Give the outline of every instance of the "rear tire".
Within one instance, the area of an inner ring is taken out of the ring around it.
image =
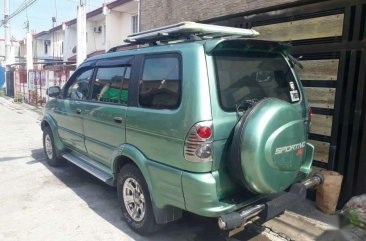
[[[118,175],[117,184],[118,199],[120,203],[123,216],[128,225],[135,231],[143,235],[146,235],[157,231],[159,226],[156,224],[154,215],[152,207],[152,203],[146,182],[142,174],[139,169],[135,166],[130,164],[125,164],[121,169]]]
[[[60,166],[64,164],[65,164],[66,161],[61,156],[59,152],[55,147],[53,135],[51,130],[50,127],[45,127],[43,131],[43,148],[46,155],[47,161],[49,165],[54,166]]]

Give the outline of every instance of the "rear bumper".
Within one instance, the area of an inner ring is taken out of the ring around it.
[[[312,177],[305,180],[301,183],[296,183],[291,186],[289,192],[285,192],[279,196],[271,200],[264,203],[260,203],[252,206],[247,207],[241,211],[235,212],[230,213],[222,216],[218,219],[218,224],[221,230],[228,230],[236,228],[244,224],[251,219],[258,216],[264,221],[270,220],[283,212],[288,208],[294,204],[305,199],[306,197],[307,190],[321,184],[324,179],[322,175],[318,173]]]
[[[223,185],[220,178],[215,178],[215,172],[211,173],[200,173],[182,172],[182,186],[186,210],[201,216],[210,217],[218,217],[222,215],[236,211],[253,204],[263,199],[268,197],[268,195],[253,195],[253,197],[240,200],[223,200],[219,198],[219,193],[222,193]],[[297,181],[299,181],[308,176],[311,171],[311,167],[314,153],[314,147],[308,143],[306,145],[306,156],[300,171],[303,175],[299,175]]]
[[[186,210],[201,216],[210,217],[218,217],[221,215],[235,211],[252,204],[259,200],[264,198],[264,195],[256,195],[252,198],[244,201],[224,200],[220,200],[219,196],[221,185],[217,181],[212,173],[193,173],[183,172],[182,177],[182,186],[184,195]]]

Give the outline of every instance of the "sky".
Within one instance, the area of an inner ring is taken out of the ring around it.
[[[27,20],[27,16],[28,14],[29,27],[30,31],[37,33],[42,31],[49,30],[52,26],[52,17],[56,17],[56,26],[72,19],[76,18],[77,14],[77,6],[80,2],[80,0],[38,0],[30,6],[27,10],[22,12],[10,20],[11,26],[11,35],[18,40],[24,39],[26,35],[26,30],[24,27]],[[114,0],[85,0],[87,7],[88,12],[93,10],[102,6],[104,2],[110,2]],[[29,2],[31,0],[10,0],[10,15],[25,1]],[[4,4],[4,0],[0,0],[0,20],[3,20]],[[2,26],[0,29],[0,38],[3,39],[4,37],[4,29]]]

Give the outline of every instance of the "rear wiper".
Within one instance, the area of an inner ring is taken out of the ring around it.
[[[238,121],[240,119],[240,115],[239,112],[244,112],[253,106],[254,106],[255,103],[258,102],[258,99],[252,98],[254,99],[244,100],[235,105],[236,107],[236,113]]]
[[[298,59],[291,55],[288,55],[290,62],[293,68],[295,64],[296,65],[302,69],[305,67],[299,62],[299,60],[302,56]]]

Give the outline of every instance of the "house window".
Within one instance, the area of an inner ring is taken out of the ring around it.
[[[48,46],[49,44],[47,40],[45,40],[44,43],[44,53],[47,54],[48,54]]]
[[[137,33],[138,31],[138,15],[134,15],[133,17],[132,15],[132,33]]]
[[[65,42],[61,41],[61,54],[63,54],[64,50],[64,43]]]

